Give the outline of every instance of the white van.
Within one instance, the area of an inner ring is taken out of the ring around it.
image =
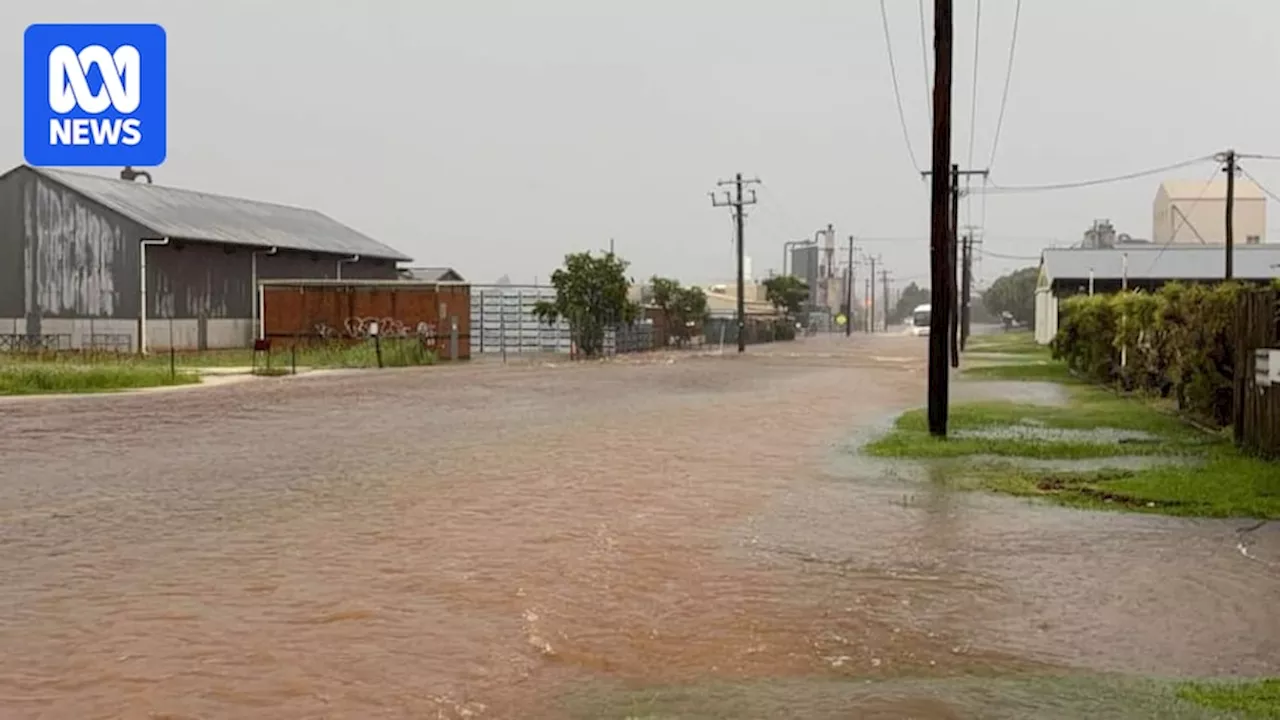
[[[931,304],[922,304],[913,309],[911,316],[908,321],[908,324],[911,334],[917,336],[925,336],[929,335],[931,319]]]

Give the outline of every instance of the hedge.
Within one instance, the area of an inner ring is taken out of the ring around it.
[[[1234,318],[1239,296],[1247,287],[1234,281],[1210,286],[1170,283],[1154,294],[1137,291],[1109,295],[1075,296],[1065,300],[1060,309],[1059,330],[1051,345],[1054,356],[1065,361],[1074,372],[1094,382],[1116,385],[1128,390],[1176,397],[1180,411],[1223,427],[1231,423],[1234,358]]]

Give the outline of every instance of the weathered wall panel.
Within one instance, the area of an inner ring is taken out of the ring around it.
[[[138,268],[137,241],[146,231],[140,226],[27,169],[19,168],[0,181],[0,262],[4,285],[0,285],[0,316],[26,318],[28,332],[38,333],[41,318],[86,318],[123,319],[137,316],[138,302],[137,288]]]
[[[440,357],[448,358],[452,318],[458,319],[458,358],[470,358],[470,289],[464,285],[408,285],[401,287],[390,285],[353,285],[294,285],[266,286],[263,296],[263,323],[266,336],[274,339],[337,340],[367,337],[370,323],[377,322],[383,336],[421,336],[436,349]]]

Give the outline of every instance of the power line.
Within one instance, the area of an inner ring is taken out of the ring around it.
[[[928,45],[926,28],[925,5],[925,0],[919,0],[920,37],[921,39],[922,61],[922,66],[924,74],[924,87],[926,94],[926,105],[929,111],[930,116],[932,116],[932,102],[930,76],[931,68],[928,53]]]
[[[1008,100],[1015,55],[1022,0],[1016,0],[1013,27],[1005,78],[995,134],[993,139],[991,155],[987,164],[988,170],[992,166],[996,157]]]
[[[976,137],[977,102],[978,94],[982,0],[976,0],[975,28],[974,33],[974,55],[972,71],[972,91],[970,113],[970,120],[967,162],[967,167],[973,168],[974,145]],[[969,190],[971,177],[965,176],[966,200],[966,221],[972,224],[972,194]]]
[[[1181,212],[1183,225],[1190,224],[1186,219],[1204,197],[1220,169],[1216,163],[1199,195],[1191,204],[1186,212]],[[1171,230],[1170,239],[1163,244],[1160,250],[1153,259],[1147,271],[1148,275],[1152,272],[1164,253],[1173,243],[1176,239],[1177,231],[1181,228],[1175,225]],[[1198,234],[1193,225],[1193,231]]]
[[[981,248],[978,252],[982,255],[998,259],[1021,261],[1036,261],[1041,259],[1041,256],[1022,256],[1001,254],[992,252]]]
[[[1215,159],[1213,155],[1205,155],[1168,165],[1120,175],[1082,181],[1051,184],[1035,185],[1005,186],[993,184],[982,192],[989,194],[998,194],[1076,189],[1124,181],[1162,173]]]
[[[1243,167],[1237,165],[1240,173],[1250,180],[1262,190],[1266,195],[1280,203],[1280,196],[1278,196],[1270,190],[1251,174]]]
[[[880,0],[880,8],[888,58],[896,104],[904,139],[911,162],[917,173],[921,172],[920,167],[915,155],[910,139],[908,127],[905,118],[892,48],[891,37],[888,22],[885,0]]]

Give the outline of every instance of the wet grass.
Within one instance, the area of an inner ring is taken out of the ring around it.
[[[965,352],[1019,355],[1037,355],[1048,357],[1050,353],[1047,347],[1036,342],[1033,333],[1028,331],[1014,331],[1016,332],[996,333],[970,336],[966,344]]]
[[[0,356],[0,366],[127,367],[160,368],[167,370],[171,363],[180,368],[224,368],[266,366],[266,357],[249,349],[198,351],[181,351],[171,355],[168,351],[157,351],[142,357],[132,353],[88,352],[29,353]],[[299,347],[295,354],[288,347],[277,347],[271,351],[270,365],[273,371],[291,367],[295,361],[298,367],[315,368],[378,368],[377,350],[373,341],[354,344],[338,343]],[[436,354],[416,339],[384,338],[381,342],[384,367],[398,367],[432,365],[437,361]]]
[[[950,406],[949,437],[941,440],[928,434],[926,410],[910,410],[897,419],[891,432],[866,446],[864,452],[877,457],[920,458],[956,458],[978,455],[1048,459],[1103,458],[1118,455],[1150,455],[1177,454],[1189,451],[1187,446],[1205,442],[1195,430],[1174,417],[1142,404],[1093,387],[1071,387],[1071,404],[1065,407],[999,402],[957,404]],[[1153,440],[1136,442],[1106,432],[1105,428],[1122,429],[1152,435]],[[1067,439],[1055,438],[1051,430],[1075,431],[1071,434],[1057,433]]]
[[[1280,679],[1272,678],[1258,681],[1227,683],[1187,683],[1181,686],[1178,691],[1179,697],[1204,707],[1222,711],[1235,712],[1246,718],[1280,719]]]
[[[1160,718],[1170,720],[1205,720],[1243,717],[1232,710],[1184,695],[1177,684],[1139,679],[1069,675],[1004,677],[975,676],[883,679],[861,678],[772,679],[758,682],[723,683],[637,688],[600,683],[581,688],[564,699],[568,717],[598,720],[687,720],[802,718],[817,720],[858,717],[877,718],[983,718],[987,720],[1076,720],[1085,716],[1094,720],[1128,720],[1132,718]]]
[[[199,383],[199,376],[185,370],[173,373],[166,367],[150,367],[138,365],[94,365],[7,363],[0,361],[0,395],[20,395],[66,393],[95,393]]]
[[[1071,374],[1063,363],[1049,361],[975,365],[963,367],[961,373],[963,378],[973,380],[1024,381],[1046,381],[1073,384],[1082,382]]]
[[[899,417],[890,433],[868,445],[863,451],[872,456],[927,459],[935,464],[932,477],[955,489],[989,491],[1025,497],[1035,497],[1072,507],[1150,512],[1178,516],[1280,518],[1280,464],[1240,454],[1223,436],[1207,434],[1182,421],[1161,403],[1120,395],[1092,386],[1069,386],[1071,404],[1061,407],[995,402],[952,405],[948,438],[940,439],[928,435],[925,410],[910,411]],[[1037,468],[1016,462],[1019,458],[1041,460],[1097,460],[1089,471]],[[1106,460],[1136,456],[1167,458],[1171,462],[1138,468],[1108,467]]]

